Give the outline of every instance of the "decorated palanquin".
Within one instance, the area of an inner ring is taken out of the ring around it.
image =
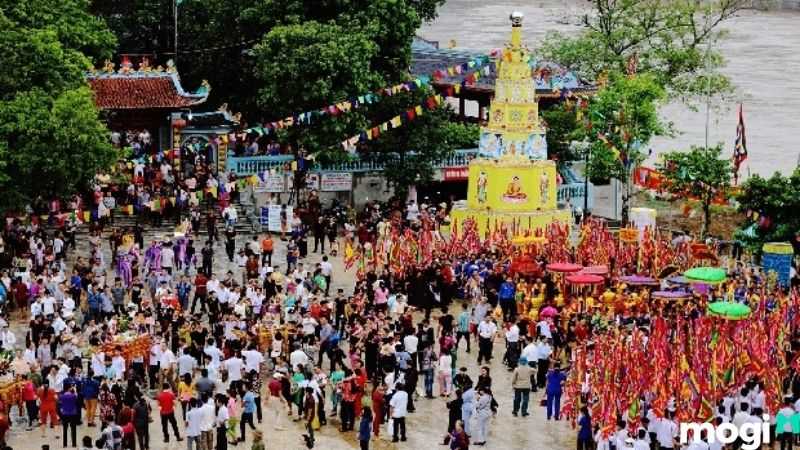
[[[470,162],[468,189],[466,204],[458,205],[452,210],[452,218],[458,228],[466,219],[473,218],[477,224],[481,234],[503,227],[513,229],[515,233],[524,233],[528,230],[544,229],[554,221],[570,222],[570,210],[557,208],[557,183],[555,162],[547,160],[547,147],[544,129],[539,119],[535,80],[532,75],[530,52],[521,44],[522,14],[515,13],[511,15],[512,25],[511,40],[502,51],[497,62],[498,72],[495,88],[495,97],[490,106],[488,125],[481,130],[478,158]]]
[[[119,346],[121,354],[128,364],[132,362],[134,358],[145,358],[149,356],[152,343],[150,335],[148,334],[135,335],[131,333],[126,333],[117,336],[113,342],[103,344],[99,349],[106,355],[115,355]]]

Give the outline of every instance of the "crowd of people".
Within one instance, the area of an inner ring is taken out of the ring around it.
[[[548,254],[537,254],[531,274],[513,272],[509,250],[491,244],[459,254],[436,255],[429,261],[398,271],[377,256],[349,275],[335,270],[341,247],[358,247],[363,261],[367,247],[386,252],[382,237],[432,232],[444,239],[440,232],[448,223],[448,204],[372,203],[342,224],[337,216],[324,213],[313,191],[294,217],[282,217],[282,232],[236,236],[236,209],[229,207],[237,192],[235,176],[227,189],[204,166],[202,153],[184,155],[178,171],[168,160],[120,165],[119,170],[130,174],[128,187],[98,175],[90,212],[91,231],[84,243],[75,217],[43,223],[9,218],[3,233],[0,290],[6,302],[0,342],[10,361],[5,372],[20,384],[20,397],[2,408],[13,413],[0,421],[4,438],[14,415],[25,418],[26,429],[62,427],[62,446],[78,447],[78,429],[84,446],[114,450],[163,448],[155,442],[185,441],[188,448],[224,450],[244,442],[259,450],[270,437],[270,430],[298,430],[298,441],[310,448],[318,441],[320,428],[334,426],[366,448],[383,433],[400,443],[416,431],[406,420],[422,402],[432,402],[449,416],[441,441],[454,450],[491,444],[493,418],[502,407],[523,421],[541,403],[547,420],[562,421],[562,400],[578,347],[620,325],[648,329],[655,314],[664,314],[649,297],[650,288],[627,286],[607,276],[604,287],[568,291],[559,275],[546,270]],[[593,394],[587,378],[575,413],[578,449],[678,448],[676,426],[669,412],[655,411],[645,398],[636,421],[620,416],[618,429],[611,432],[592,417]],[[766,279],[747,265],[731,266],[732,281],[709,294],[756,305]],[[725,399],[720,420],[742,420],[742,413],[766,412],[763,383],[754,377]],[[154,219],[155,235],[143,224],[124,229],[114,228],[111,213],[119,203],[148,209],[150,215],[174,210],[175,233],[164,236],[161,219]],[[667,307],[668,314],[698,315],[699,298],[680,311]],[[513,392],[497,392],[497,376],[507,378]],[[635,267],[609,267],[609,273],[635,273]],[[161,422],[161,437],[150,436],[152,421]],[[153,198],[171,199],[161,206],[153,209]],[[305,235],[314,236],[314,249],[309,251]],[[217,219],[222,224],[224,239],[218,238]],[[81,210],[83,202],[76,200],[72,210]]]

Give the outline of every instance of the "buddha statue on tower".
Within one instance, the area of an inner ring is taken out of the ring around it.
[[[511,16],[511,38],[497,59],[497,78],[495,84],[495,95],[490,105],[488,124],[481,129],[478,157],[470,163],[468,189],[466,204],[453,209],[452,216],[456,223],[470,217],[476,220],[481,231],[494,228],[497,224],[513,222],[515,230],[544,228],[549,223],[557,220],[567,222],[571,219],[569,211],[557,208],[556,164],[547,158],[546,132],[540,121],[530,52],[522,43],[522,13],[514,12]]]

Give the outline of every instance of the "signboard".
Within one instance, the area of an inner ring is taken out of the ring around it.
[[[320,175],[317,173],[306,173],[305,179],[306,183],[306,189],[311,190],[319,190],[320,182]],[[286,174],[287,189],[291,192],[294,188],[294,172],[290,172]]]
[[[469,171],[468,167],[465,166],[463,167],[443,168],[443,181],[463,181],[468,179]]]
[[[271,232],[281,232],[281,212],[283,209],[283,205],[270,205],[261,208],[260,221],[262,226],[267,226],[267,229]],[[287,232],[288,230],[288,223],[291,219],[293,215],[293,206],[287,206],[285,207],[287,222]]]
[[[333,173],[322,173],[320,181],[320,190],[325,192],[340,191],[351,191],[353,179],[352,173],[338,172]]]
[[[273,193],[278,193],[285,192],[285,177],[282,172],[272,173],[268,171],[261,176],[259,176],[259,182],[255,189],[255,193],[262,193],[266,192]]]

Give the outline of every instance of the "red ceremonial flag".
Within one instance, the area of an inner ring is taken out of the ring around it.
[[[748,155],[746,144],[746,140],[745,127],[743,115],[743,107],[740,103],[739,108],[738,121],[736,133],[736,137],[733,154],[733,162],[734,182],[738,181],[738,174],[741,163],[747,159]]]

